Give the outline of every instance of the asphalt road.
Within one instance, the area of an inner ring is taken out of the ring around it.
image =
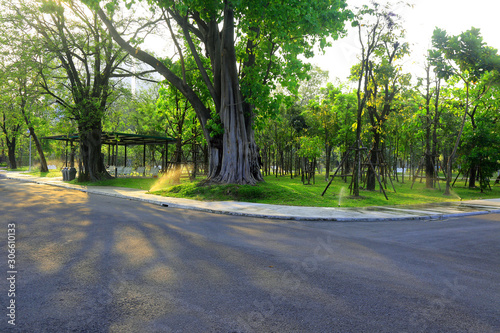
[[[296,222],[218,215],[182,210],[0,178],[0,259],[0,276],[4,276],[0,289],[1,332],[321,332],[500,332],[500,216],[493,214],[436,221],[382,222]],[[8,274],[8,229],[15,229],[15,274]],[[15,326],[9,324],[9,305],[15,300]],[[8,295],[14,286],[15,295]],[[15,281],[6,279],[14,275]]]

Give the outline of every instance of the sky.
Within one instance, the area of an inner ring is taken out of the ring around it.
[[[473,27],[479,28],[486,44],[500,50],[500,0],[408,0],[414,4],[413,8],[402,6],[395,7],[397,13],[402,15],[404,21],[403,25],[406,30],[406,39],[411,45],[411,53],[404,65],[415,76],[424,76],[423,66],[426,50],[430,48],[432,33],[435,27],[446,30],[449,35],[456,35]],[[360,53],[357,31],[350,27],[348,36],[340,40],[334,41],[332,47],[328,48],[324,55],[315,57],[311,62],[328,71],[330,75],[330,81],[334,81],[336,77],[345,82],[351,68],[357,61],[357,57]],[[370,2],[367,0],[346,0],[350,8]],[[390,1],[379,0],[380,3],[397,3],[397,1]]]

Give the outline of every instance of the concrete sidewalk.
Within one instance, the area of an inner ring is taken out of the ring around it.
[[[467,201],[408,206],[382,206],[359,208],[340,208],[304,207],[251,203],[231,201],[219,201],[205,202],[194,200],[178,198],[163,197],[145,193],[148,191],[120,187],[98,186],[83,186],[71,184],[62,181],[62,177],[50,178],[32,176],[22,172],[0,171],[0,176],[11,179],[61,187],[90,193],[146,202],[167,207],[188,209],[221,214],[292,220],[350,221],[414,220],[420,220],[441,219],[456,216],[478,215],[492,213],[500,213],[500,199],[473,200]]]

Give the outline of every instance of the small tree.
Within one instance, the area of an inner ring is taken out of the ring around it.
[[[463,139],[459,152],[462,156],[461,161],[464,167],[471,169],[472,167],[476,168],[480,184],[481,193],[489,186],[489,182],[494,172],[500,169],[500,133],[498,130],[498,113],[489,112],[478,116],[475,120],[475,129],[470,123],[464,128]]]
[[[401,77],[399,67],[395,65],[395,61],[400,57],[408,53],[408,44],[399,41],[404,34],[399,22],[400,18],[392,11],[389,5],[382,7],[377,3],[373,1],[371,6],[365,5],[358,11],[354,25],[358,27],[358,33],[361,50],[360,64],[356,65],[351,71],[351,77],[358,81],[357,94],[358,104],[357,108],[355,165],[352,191],[354,196],[359,196],[360,161],[361,157],[360,151],[361,145],[362,115],[365,110],[369,112],[373,136],[373,149],[378,151],[381,138],[380,134],[382,125],[391,109],[391,104],[399,88],[397,86]],[[367,183],[369,189],[375,189],[375,176],[370,168]]]
[[[196,120],[196,116],[190,104],[176,88],[170,85],[166,85],[159,88],[159,97],[156,106],[156,119],[159,120],[159,125],[163,127],[162,129],[167,136],[172,137],[176,140],[175,149],[172,160],[176,173],[180,178],[180,171],[181,165],[186,161],[183,157],[183,148],[187,145],[193,146],[198,142],[199,130],[199,124]]]
[[[45,107],[44,102],[45,102],[40,93],[38,78],[35,71],[26,64],[29,61],[20,61],[4,68],[10,79],[4,80],[4,89],[12,89],[14,98],[10,101],[14,104],[14,111],[19,113],[29,131],[29,135],[33,138],[34,143],[40,158],[40,172],[48,172],[48,168],[43,149],[34,126],[38,121],[37,117],[40,110]]]
[[[329,82],[326,87],[321,89],[321,101],[311,101],[305,113],[310,127],[309,134],[313,134],[321,138],[324,147],[325,165],[325,181],[328,181],[331,167],[332,154],[334,147],[340,146],[344,153],[347,148],[351,146],[354,141],[352,127],[354,120],[354,114],[356,103],[355,95],[351,93],[342,93],[342,87],[336,87]]]
[[[431,65],[426,62],[425,71],[426,69],[425,86],[425,93],[421,94],[425,102],[425,113],[424,117],[425,133],[425,166],[426,188],[434,188],[434,181],[437,176],[435,173],[437,148],[437,133],[440,114],[439,104],[441,85],[441,79],[436,76],[433,81],[431,77]]]
[[[322,152],[321,145],[322,147],[321,139],[316,136],[303,136],[299,138],[300,144],[300,148],[298,151],[298,155],[304,158],[306,162],[305,173],[305,180],[307,181],[307,185],[311,185],[311,179],[315,180],[315,171],[317,163],[317,159],[321,156]],[[303,179],[304,185],[305,183]]]
[[[9,163],[11,169],[17,169],[16,155],[16,151],[17,143],[23,129],[23,121],[20,115],[20,113],[15,110],[15,106],[11,102],[10,98],[3,94],[0,98],[0,129],[2,130],[7,148]]]

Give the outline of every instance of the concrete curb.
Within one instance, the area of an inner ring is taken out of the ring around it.
[[[303,216],[298,215],[264,214],[255,212],[230,210],[226,209],[212,209],[201,206],[207,203],[201,202],[197,203],[194,199],[191,204],[179,204],[171,201],[176,199],[174,198],[162,197],[147,199],[136,195],[132,195],[134,190],[131,189],[130,195],[126,194],[114,193],[98,190],[92,188],[62,183],[62,181],[40,180],[35,178],[17,177],[2,172],[5,178],[45,185],[49,185],[88,193],[125,199],[148,203],[170,208],[193,210],[203,212],[218,214],[280,220],[307,221],[338,222],[372,222],[395,221],[428,221],[441,220],[449,218],[500,213],[500,205],[498,210],[494,205],[485,207],[485,205],[478,205],[478,210],[474,211],[448,214],[446,213],[427,213],[413,211],[409,209],[402,215],[392,211],[395,216],[382,217],[378,217],[366,211],[366,217]],[[272,205],[258,204],[259,207],[276,206]],[[399,212],[405,212],[404,208],[396,210]],[[291,207],[299,209],[309,207]],[[472,202],[468,207],[475,206]],[[322,210],[321,206],[316,209]],[[386,214],[391,212],[389,209]]]

